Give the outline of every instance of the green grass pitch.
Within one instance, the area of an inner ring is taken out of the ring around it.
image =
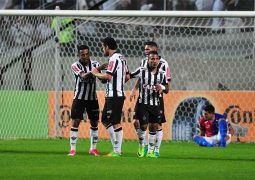
[[[69,149],[69,139],[60,139],[58,140],[0,140],[0,179],[6,180],[11,179],[31,179],[35,180],[44,179],[50,180],[63,179],[103,179],[119,180],[130,179],[130,180],[137,179],[141,180],[152,179],[190,179],[211,179],[215,180],[254,179],[255,173],[255,144],[231,144],[226,148],[207,148],[199,147],[192,142],[173,142],[163,141],[161,148],[161,157],[157,159],[145,158],[139,158],[136,156],[137,146],[137,141],[123,141],[123,156],[119,158],[93,157],[88,154],[89,140],[79,139],[77,147],[77,156],[73,157],[67,156]],[[112,150],[111,145],[109,141],[105,140],[101,140],[98,144],[99,151],[104,154]]]

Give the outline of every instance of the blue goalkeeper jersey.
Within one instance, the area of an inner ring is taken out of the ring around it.
[[[225,116],[221,114],[215,113],[215,118],[213,122],[213,134],[216,135],[218,134],[219,128],[219,121],[223,119],[226,120],[226,116]]]

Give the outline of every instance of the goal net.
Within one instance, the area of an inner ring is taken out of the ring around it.
[[[231,12],[215,15],[204,14],[204,17],[193,15],[189,12],[187,17],[180,13],[176,15],[170,14],[153,16],[153,12],[144,12],[139,15],[132,16],[122,15],[99,15],[101,11],[95,11],[94,15],[83,15],[79,12],[63,14],[50,15],[46,10],[44,15],[22,14],[5,14],[1,10],[0,23],[1,27],[0,38],[0,87],[1,113],[0,138],[42,138],[61,137],[68,138],[71,125],[70,110],[72,102],[75,79],[72,74],[70,65],[78,59],[76,45],[86,44],[90,47],[91,59],[96,60],[102,63],[107,62],[107,58],[103,54],[100,40],[110,35],[116,39],[119,51],[126,57],[130,71],[136,70],[144,56],[144,42],[149,41],[155,41],[158,45],[159,54],[169,63],[172,77],[170,92],[164,96],[165,102],[165,114],[167,121],[163,126],[165,140],[192,140],[193,135],[199,133],[198,120],[202,113],[203,106],[207,103],[212,103],[218,113],[225,114],[228,120],[233,126],[235,130],[233,141],[255,142],[255,80],[255,61],[254,57],[255,51],[254,12],[244,14]],[[125,139],[137,139],[132,123],[132,118],[135,102],[129,102],[129,92],[133,87],[135,80],[130,80],[125,87],[127,96],[123,110],[122,119]],[[89,121],[84,113],[84,120],[81,124],[79,136],[83,138],[89,138]],[[103,109],[105,86],[98,81],[97,86],[100,109]],[[99,131],[100,138],[108,138],[107,133],[100,122]],[[64,35],[67,40],[63,40]]]

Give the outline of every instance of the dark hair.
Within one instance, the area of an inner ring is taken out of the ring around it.
[[[108,46],[109,48],[109,49],[113,50],[117,49],[117,45],[116,41],[112,38],[110,37],[106,37],[106,38],[102,40],[102,42],[104,46]]]
[[[78,51],[85,49],[88,49],[89,51],[89,47],[86,45],[82,45],[78,46]]]
[[[156,42],[152,41],[147,41],[147,43],[146,41],[144,45],[152,46],[158,48],[158,46]]]
[[[204,111],[210,113],[210,114],[215,113],[215,109],[213,105],[211,104],[209,104],[204,107]]]
[[[158,55],[158,52],[156,51],[151,51],[148,53],[148,57],[150,54],[156,55],[154,54]]]

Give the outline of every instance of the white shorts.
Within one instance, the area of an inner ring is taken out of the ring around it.
[[[209,137],[204,137],[207,142],[212,144],[216,144],[220,142],[220,133],[217,133],[219,134]],[[228,145],[231,141],[231,134],[227,134],[227,136],[230,138],[226,141],[226,145]]]

